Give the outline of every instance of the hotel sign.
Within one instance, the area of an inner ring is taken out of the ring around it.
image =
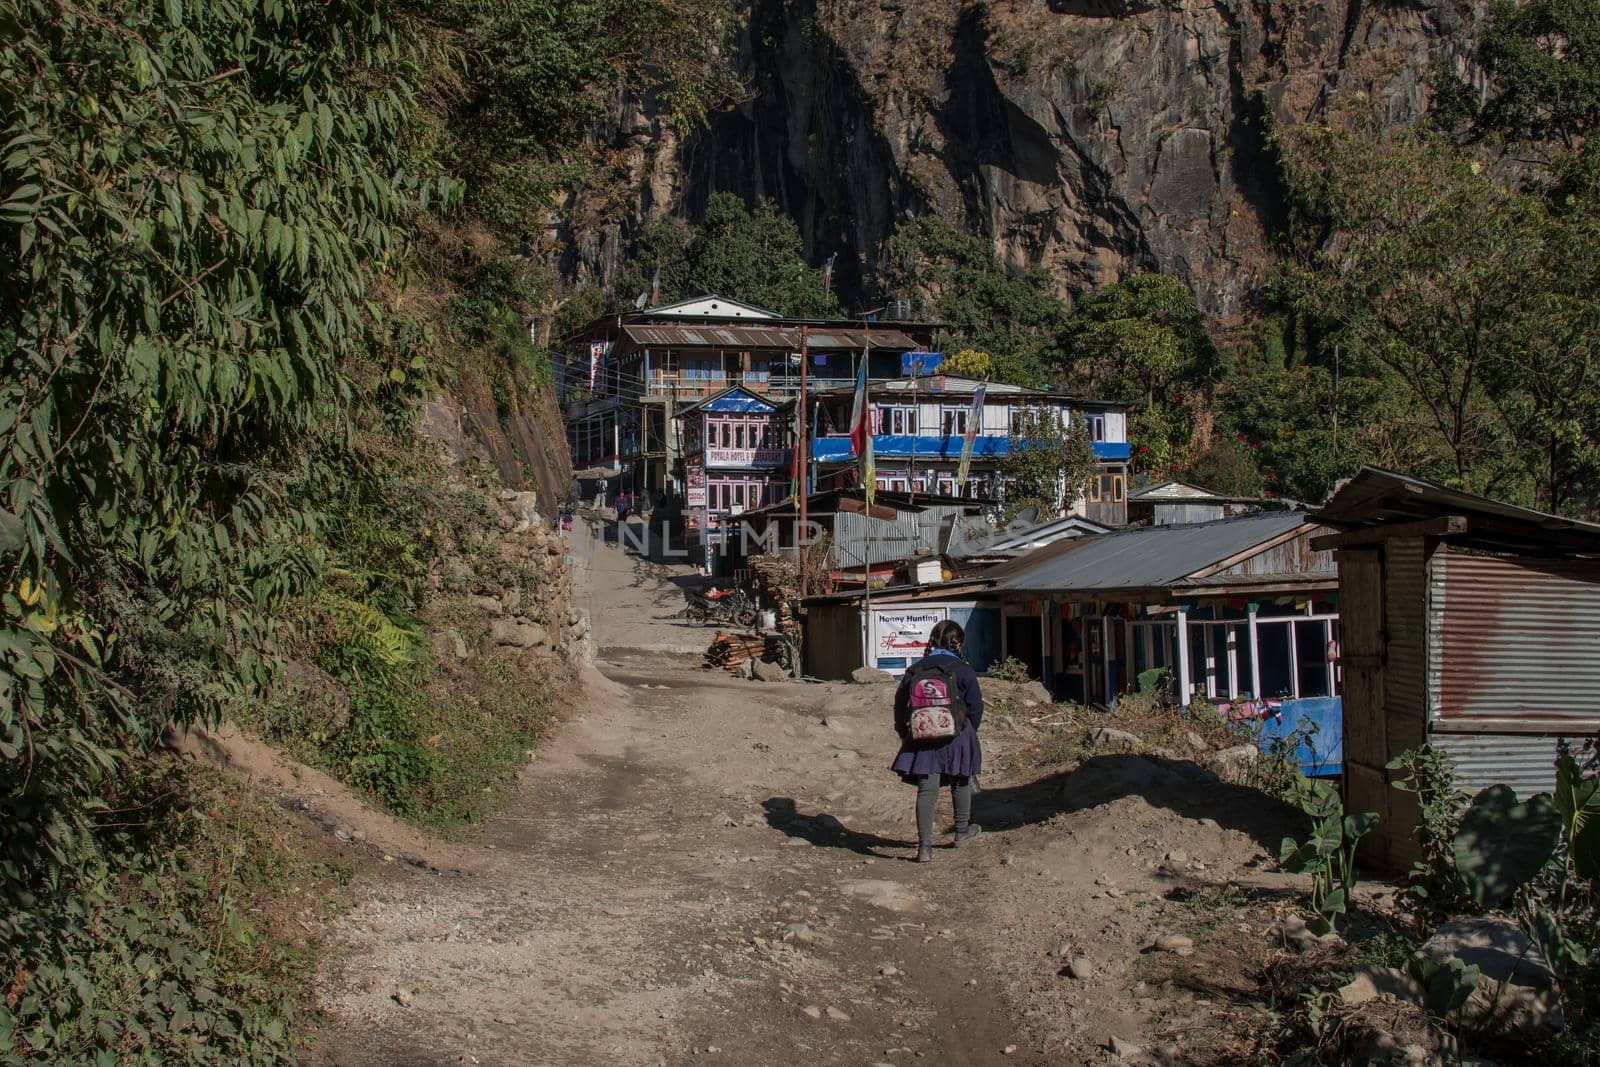
[[[770,448],[732,448],[712,447],[705,450],[705,464],[707,468],[743,468],[780,467],[789,463],[791,450]]]

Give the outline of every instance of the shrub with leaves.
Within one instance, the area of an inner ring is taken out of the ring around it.
[[[284,1043],[247,1044],[246,1005],[205,977],[214,963],[179,920],[185,906],[158,894],[141,913],[140,896],[184,881],[165,859],[137,854],[108,855],[96,822],[119,794],[129,755],[150,746],[165,723],[216,718],[271,680],[276,608],[301,594],[320,564],[315,517],[302,503],[319,443],[338,453],[356,390],[345,368],[384,359],[387,327],[377,312],[375,284],[398,258],[415,204],[436,192],[402,164],[425,38],[383,4],[57,4],[34,0],[0,0],[0,138],[0,294],[0,760],[0,960],[21,986],[0,1010],[16,1050],[61,1049],[63,1020],[29,1008],[84,997],[111,964],[95,952],[129,953],[127,1017],[150,1035],[134,1059],[272,1061]]]
[[[1370,812],[1347,816],[1337,790],[1325,781],[1299,776],[1289,799],[1312,820],[1312,834],[1301,844],[1285,837],[1280,852],[1280,863],[1292,873],[1310,873],[1313,877],[1311,904],[1314,915],[1308,926],[1319,935],[1332,933],[1336,919],[1347,911],[1355,880],[1355,851],[1360,839],[1377,825],[1378,815]]]

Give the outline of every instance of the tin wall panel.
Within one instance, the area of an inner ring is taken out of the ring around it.
[[[1429,608],[1429,717],[1447,720],[1519,719],[1572,721],[1576,733],[1600,723],[1594,700],[1600,689],[1600,564],[1587,561],[1553,561],[1477,556],[1449,550],[1438,553],[1432,561]]]
[[[1449,733],[1440,730],[1431,732],[1431,743],[1451,756],[1461,786],[1475,793],[1495,784],[1508,784],[1522,797],[1553,790],[1555,782],[1554,763],[1557,739],[1553,736]],[[1581,746],[1582,736],[1572,736],[1567,739],[1574,748]]]
[[[897,512],[895,520],[870,518],[860,513],[841,511],[834,516],[832,553],[834,565],[846,569],[862,567],[869,560],[873,564],[903,561],[917,556],[921,548],[935,555],[940,549],[941,532],[948,516],[962,513],[965,508],[933,506],[919,512]]]

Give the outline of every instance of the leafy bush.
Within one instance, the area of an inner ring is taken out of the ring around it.
[[[1311,836],[1301,844],[1285,837],[1280,850],[1280,862],[1289,872],[1313,874],[1311,901],[1314,917],[1308,925],[1317,935],[1332,933],[1336,919],[1347,911],[1355,880],[1355,851],[1360,839],[1376,826],[1379,816],[1371,812],[1347,816],[1337,790],[1326,782],[1301,776],[1290,796],[1291,801],[1313,820]]]
[[[1014,657],[1008,656],[998,663],[991,665],[986,673],[987,677],[1001,681],[1016,684],[1025,684],[1033,679],[1026,664]]]
[[[1421,816],[1416,831],[1422,858],[1414,864],[1408,878],[1407,892],[1415,902],[1436,912],[1447,913],[1460,907],[1466,897],[1466,891],[1456,871],[1452,843],[1471,796],[1457,784],[1452,761],[1441,751],[1426,744],[1395,757],[1387,765],[1394,788],[1417,795]]]

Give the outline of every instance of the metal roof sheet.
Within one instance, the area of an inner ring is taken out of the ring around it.
[[[809,333],[809,347],[813,350],[860,350],[868,346],[869,338],[871,348],[878,350],[914,350],[920,347],[910,336],[900,330],[890,329],[871,329],[812,328]],[[799,348],[799,330],[794,328],[794,348]]]
[[[694,404],[681,408],[674,414],[674,418],[682,418],[696,412],[707,411],[722,413],[744,413],[773,412],[790,407],[789,403],[777,404],[738,386],[732,386]]]
[[[623,325],[623,332],[630,340],[642,346],[697,347],[747,349],[776,349],[787,351],[798,347],[796,332],[781,327],[697,322],[691,325]]]
[[[1463,534],[1450,536],[1453,542],[1496,550],[1573,552],[1600,555],[1600,525],[1548,514],[1453,489],[1402,474],[1368,466],[1344,483],[1316,516],[1317,521],[1336,527],[1375,527],[1450,516],[1467,517],[1469,526]]]
[[[770,349],[792,352],[801,349],[801,330],[795,327],[704,322],[665,325],[624,324],[622,333],[636,345],[686,348],[701,347],[745,350]],[[869,347],[887,351],[916,349],[918,345],[903,331],[891,329],[856,330],[835,328],[816,328],[809,332],[808,343],[811,350],[859,350]]]
[[[998,590],[1056,590],[1089,591],[1164,587],[1305,525],[1310,520],[1304,512],[1265,512],[1205,523],[1145,527],[1058,543],[1016,559],[993,572]]]

